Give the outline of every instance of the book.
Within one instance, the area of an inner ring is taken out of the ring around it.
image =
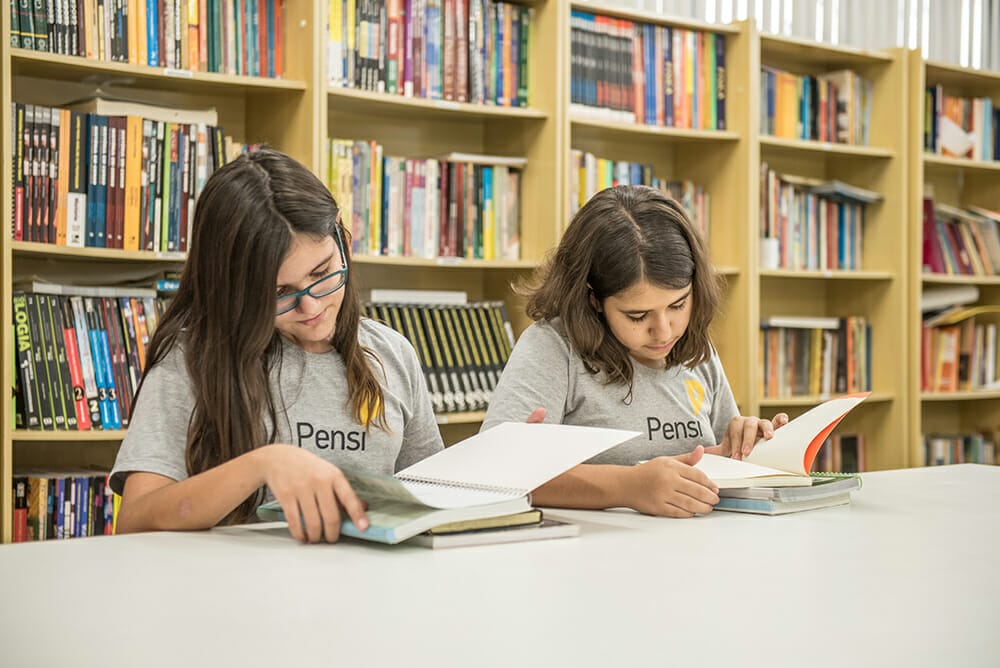
[[[135,116],[154,121],[159,121],[172,123],[199,124],[218,126],[218,114],[215,108],[199,109],[184,109],[148,104],[140,102],[102,97],[92,97],[65,104],[71,110],[107,116]]]
[[[527,525],[459,532],[444,534],[422,533],[408,540],[405,544],[438,549],[540,540],[579,536],[579,526],[568,522],[546,518],[539,522]]]
[[[869,396],[870,392],[863,392],[834,398],[817,405],[775,431],[772,438],[759,440],[750,454],[743,461],[706,453],[696,466],[705,473],[720,488],[808,486],[814,483],[809,473],[819,449],[836,426],[851,410]]]
[[[542,484],[595,455],[640,434],[631,431],[553,424],[506,423],[468,438],[391,476],[343,471],[360,498],[368,503],[369,528],[362,532],[347,518],[341,524],[341,535],[390,544],[395,544],[443,524],[531,511],[530,492]],[[285,520],[280,504],[275,501],[261,505],[256,513],[264,521]]]
[[[439,290],[407,289],[373,288],[368,293],[368,301],[375,303],[400,303],[421,305],[432,304],[464,304],[468,302],[467,292],[458,290]]]
[[[438,535],[440,534],[461,533],[471,531],[537,524],[543,520],[542,510],[533,508],[527,511],[506,515],[446,523],[432,528],[427,533]]]
[[[755,487],[736,489],[723,489],[719,491],[720,500],[714,509],[728,511],[772,515],[776,515],[848,504],[851,499],[851,492],[861,487],[861,479],[859,475],[821,474],[812,474],[812,486],[796,487]]]

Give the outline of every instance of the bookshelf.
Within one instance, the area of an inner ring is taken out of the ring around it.
[[[979,71],[924,59],[918,51],[908,55],[909,65],[907,98],[909,111],[908,184],[909,249],[907,254],[909,279],[907,332],[910,368],[914,370],[910,382],[909,465],[922,465],[925,461],[923,436],[934,434],[958,434],[996,428],[1000,421],[1000,390],[970,390],[951,392],[921,392],[921,294],[924,289],[933,286],[976,286],[979,290],[978,304],[1000,304],[1000,276],[962,276],[927,273],[923,267],[923,200],[925,185],[932,187],[935,201],[959,207],[978,206],[994,210],[1000,209],[1000,188],[996,179],[1000,173],[1000,161],[986,161],[951,157],[924,152],[925,109],[924,98],[926,86],[941,85],[945,95],[991,98],[994,105],[1000,104],[1000,73]],[[996,316],[976,317],[977,324],[982,321],[1000,323]]]
[[[319,3],[286,2],[283,41],[299,48],[286,50],[284,79],[182,71],[32,51],[10,46],[10,16],[5,10],[0,23],[3,40],[0,49],[0,137],[3,191],[0,197],[0,214],[5,222],[0,237],[0,320],[12,323],[12,284],[35,274],[57,281],[90,276],[106,276],[109,280],[126,279],[182,266],[184,254],[69,247],[12,240],[11,160],[12,102],[58,107],[93,94],[98,87],[107,95],[125,95],[142,103],[191,108],[216,107],[221,127],[238,142],[273,144],[317,171],[322,162],[322,137],[319,121],[323,98],[318,84],[322,75],[313,56],[320,48]],[[0,542],[10,542],[12,531],[11,479],[16,468],[70,469],[88,466],[111,467],[123,430],[62,432],[17,430],[13,428],[12,375],[12,332],[8,324],[0,330],[3,396],[0,435]]]
[[[755,232],[747,223],[747,213],[755,201],[751,164],[754,148],[751,138],[751,123],[755,116],[748,111],[745,101],[751,87],[754,56],[751,28],[748,22],[731,25],[712,25],[684,20],[676,20],[641,11],[630,11],[589,2],[571,2],[568,9],[674,29],[712,32],[725,37],[725,73],[726,106],[725,129],[696,129],[614,121],[596,118],[588,112],[570,111],[568,149],[582,150],[603,158],[653,165],[653,174],[662,179],[689,179],[704,188],[710,197],[709,242],[713,260],[724,279],[725,326],[717,322],[713,335],[740,409],[750,405],[755,362],[744,344],[746,332],[738,325],[751,317],[749,280],[751,237]],[[563,200],[568,202],[572,191],[570,179],[577,177],[567,169]]]
[[[714,336],[741,412],[769,417],[780,410],[796,415],[825,399],[821,396],[764,397],[758,355],[762,317],[864,315],[872,325],[872,396],[848,417],[841,429],[866,433],[870,469],[921,464],[921,434],[924,430],[971,428],[984,420],[1000,423],[1000,391],[921,394],[919,388],[919,296],[923,285],[972,283],[980,288],[983,303],[1000,303],[1000,277],[925,276],[920,265],[921,184],[929,180],[946,202],[1000,208],[1000,193],[994,184],[1000,165],[922,154],[922,93],[926,81],[940,82],[963,94],[988,95],[1000,104],[1000,76],[922,61],[918,54],[834,47],[758,34],[754,22],[709,25],[585,1],[531,0],[516,3],[532,8],[528,107],[512,108],[405,97],[329,86],[325,72],[328,2],[296,0],[284,4],[285,78],[280,79],[183,72],[12,49],[9,45],[9,15],[0,17],[4,39],[0,48],[0,142],[3,184],[11,181],[11,101],[57,106],[99,86],[154,104],[217,108],[221,125],[240,142],[266,142],[298,158],[326,182],[328,139],[377,140],[389,155],[424,157],[455,151],[527,158],[521,184],[521,259],[515,260],[354,256],[360,288],[464,289],[471,300],[503,300],[516,334],[530,324],[510,286],[538,266],[568,223],[572,175],[567,157],[574,148],[612,159],[652,164],[660,177],[692,179],[711,195],[710,247],[725,284],[724,316],[717,321]],[[714,32],[726,36],[726,130],[700,130],[621,123],[570,110],[571,60],[570,20],[573,9],[653,25]],[[885,200],[869,208],[864,231],[864,264],[858,271],[789,271],[760,269],[761,161],[781,172],[842,181],[880,192]],[[761,64],[809,75],[847,67],[874,81],[870,146],[765,137],[759,127]],[[32,274],[78,276],[100,273],[113,278],[182,265],[184,254],[65,247],[12,240],[6,223],[0,237],[0,318],[12,322],[11,292],[15,278]],[[123,432],[20,432],[13,430],[9,392],[3,394],[0,439],[0,542],[11,541],[11,481],[15,467],[110,466]],[[446,443],[477,432],[483,412],[438,416]],[[0,328],[0,382],[11,388],[11,331]],[[11,221],[11,195],[6,187],[0,195],[0,216]],[[899,120],[900,100],[911,109],[906,123]]]
[[[750,275],[752,307],[745,334],[749,350],[757,351],[763,344],[759,321],[776,316],[865,317],[871,327],[871,396],[846,418],[839,431],[865,433],[867,445],[867,467],[873,469],[902,467],[910,463],[906,439],[909,390],[908,357],[899,333],[907,314],[907,264],[899,242],[907,237],[906,159],[907,139],[905,123],[900,123],[896,111],[906,91],[906,54],[900,50],[877,51],[833,46],[762,34],[759,39],[759,65],[773,67],[800,75],[817,75],[847,68],[872,81],[872,104],[869,146],[775,137],[764,134],[755,118],[751,129],[756,144],[752,166],[753,211],[760,211],[761,170],[753,168],[765,161],[775,172],[826,180],[834,179],[878,192],[885,199],[867,207],[864,222],[862,267],[857,270],[802,270],[762,269],[758,260],[760,248],[755,219],[746,220],[755,250]],[[763,371],[758,369],[755,351],[752,398],[746,410],[769,418],[781,410],[793,417],[826,399],[825,395],[769,397],[763,393]],[[757,111],[761,102],[760,69],[755,65],[749,105],[741,105]]]

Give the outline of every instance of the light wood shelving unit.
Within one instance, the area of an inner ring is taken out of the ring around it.
[[[865,51],[759,35],[753,22],[716,26],[612,8],[581,0],[525,0],[533,10],[529,64],[530,107],[512,109],[416,99],[328,87],[324,71],[327,3],[316,0],[290,0],[285,3],[285,80],[177,72],[10,49],[8,12],[0,16],[0,142],[3,184],[11,180],[11,101],[59,106],[100,85],[157,105],[215,107],[226,132],[242,142],[266,142],[302,161],[325,181],[328,138],[377,140],[389,155],[427,156],[456,151],[526,157],[522,181],[521,260],[513,261],[355,257],[360,287],[463,289],[471,299],[504,300],[516,334],[530,324],[510,285],[530,273],[556,244],[568,220],[570,149],[582,149],[603,157],[653,164],[658,176],[693,179],[711,193],[710,244],[714,260],[726,282],[724,316],[713,333],[741,411],[746,414],[800,413],[824,397],[763,398],[758,356],[760,319],[775,315],[831,316],[866,315],[873,326],[873,395],[848,417],[841,429],[866,433],[871,469],[920,464],[920,433],[927,429],[954,429],[1000,419],[1000,392],[920,396],[919,379],[919,295],[922,284],[971,283],[980,286],[984,301],[1000,302],[1000,278],[974,279],[924,276],[920,270],[920,197],[923,181],[932,181],[944,201],[1000,208],[996,179],[999,163],[972,163],[922,155],[919,132],[924,81],[940,81],[955,92],[987,94],[1000,104],[1000,77],[925,62],[903,51]],[[571,9],[658,24],[712,31],[726,35],[727,116],[725,131],[698,131],[626,125],[569,114]],[[886,200],[869,208],[864,234],[864,270],[852,272],[760,271],[759,262],[760,161],[764,160],[782,172],[841,180],[879,191]],[[761,63],[800,73],[820,73],[848,66],[875,82],[870,147],[765,138],[759,128]],[[16,468],[110,465],[123,432],[14,432],[9,392],[3,393],[0,435],[0,542],[11,541],[11,479]],[[8,224],[0,234],[0,320],[12,322],[11,287],[16,277],[93,274],[120,276],[182,264],[184,255],[68,248],[12,241]],[[438,416],[447,443],[477,432],[483,412]],[[10,327],[0,328],[0,383],[11,388]],[[11,195],[6,185],[0,195],[0,218],[11,221]],[[900,100],[908,103],[909,118],[899,119]]]
[[[759,243],[756,219],[744,220],[752,230],[753,255],[751,300],[755,307],[747,321],[747,348],[754,353],[755,373],[749,412],[768,417],[781,410],[793,417],[826,398],[821,396],[773,398],[762,397],[762,373],[756,368],[760,320],[774,316],[865,316],[872,327],[871,373],[873,394],[847,417],[839,430],[848,433],[857,431],[866,434],[868,469],[904,467],[909,463],[907,444],[909,380],[906,338],[901,324],[907,316],[907,265],[901,242],[907,235],[906,158],[907,145],[906,124],[898,119],[898,102],[905,99],[907,59],[903,50],[877,51],[833,46],[771,36],[759,36],[760,63],[800,74],[817,74],[850,68],[874,83],[869,145],[861,146],[812,141],[782,139],[761,134],[755,116],[752,129],[760,157],[748,166],[753,172],[754,212],[759,211],[760,165],[761,160],[780,173],[839,180],[879,192],[885,200],[867,207],[863,236],[863,269],[855,271],[791,271],[758,269]],[[759,67],[755,67],[752,102],[738,106],[759,110]]]
[[[925,273],[922,266],[923,195],[925,184],[932,187],[935,201],[960,207],[977,206],[1000,211],[1000,161],[974,161],[925,153],[923,148],[924,94],[927,85],[941,84],[946,95],[990,97],[995,105],[1000,104],[1000,73],[979,71],[923,59],[918,51],[907,54],[909,61],[907,104],[909,119],[908,175],[909,257],[908,270],[910,276],[908,314],[905,330],[909,339],[910,392],[909,465],[924,464],[923,436],[936,433],[957,434],[996,428],[1000,421],[1000,391],[990,390],[932,393],[920,391],[921,329],[920,298],[924,287],[934,285],[973,285],[979,288],[979,304],[1000,304],[1000,276],[950,276]],[[994,316],[992,321],[1000,324],[1000,318]],[[988,320],[980,315],[976,322]]]
[[[93,94],[96,88],[148,103],[193,108],[215,107],[226,133],[241,142],[267,143],[287,153],[318,172],[322,162],[321,101],[317,56],[323,47],[319,3],[295,1],[285,3],[285,44],[297,46],[286,50],[284,79],[274,79],[171,70],[36,52],[9,47],[9,11],[0,17],[0,149],[3,156],[0,216],[4,222],[0,238],[0,321],[12,323],[12,283],[37,275],[56,281],[97,275],[115,279],[147,274],[184,263],[184,254],[59,247],[54,245],[12,241],[9,222],[12,218],[11,165],[11,101],[57,107]],[[71,469],[86,466],[110,468],[124,431],[63,432],[15,430],[9,389],[12,385],[11,332],[9,325],[0,328],[3,394],[0,433],[0,543],[11,542],[12,516],[11,484],[15,468]]]

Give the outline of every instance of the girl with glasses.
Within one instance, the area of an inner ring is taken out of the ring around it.
[[[772,421],[739,415],[735,400],[707,330],[718,310],[720,290],[705,244],[679,204],[658,190],[643,186],[620,186],[599,192],[576,214],[560,242],[527,289],[527,313],[535,322],[520,337],[492,396],[483,429],[514,420],[546,421],[637,430],[643,434],[602,454],[542,486],[532,494],[537,505],[582,508],[630,507],[646,514],[680,517],[709,512],[718,501],[717,490],[703,472],[693,467],[706,451],[739,459],[750,452],[758,437],[768,437],[789,418],[780,413]]]
[[[324,185],[304,166],[278,151],[262,149],[244,155],[213,173],[196,206],[191,248],[178,291],[154,335],[131,421],[111,476],[111,487],[123,497],[117,523],[118,532],[197,529],[252,520],[257,506],[272,495],[281,505],[293,536],[304,541],[337,541],[343,511],[362,530],[368,525],[364,507],[339,468],[389,475],[444,448],[417,358],[407,339],[381,324],[362,318],[359,291],[351,275],[350,245],[336,203]]]

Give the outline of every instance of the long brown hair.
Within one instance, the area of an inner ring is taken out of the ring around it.
[[[340,210],[329,191],[307,168],[288,156],[266,147],[243,155],[212,174],[198,200],[189,255],[176,293],[151,342],[147,372],[180,345],[191,382],[195,401],[187,433],[186,462],[189,475],[198,474],[275,440],[279,408],[268,378],[273,370],[280,370],[283,346],[275,325],[277,273],[297,234],[318,240],[341,234],[348,277],[331,344],[344,358],[352,412],[359,423],[387,428],[384,412],[383,391],[368,359],[379,363],[377,356],[358,342],[361,302],[356,282],[351,279],[350,242],[338,216]],[[238,506],[226,521],[245,521],[251,518],[264,493],[262,488]]]
[[[667,368],[678,365],[693,367],[709,359],[713,350],[709,335],[709,326],[718,311],[720,299],[719,279],[711,264],[707,247],[680,204],[659,190],[645,186],[619,186],[598,192],[575,215],[558,245],[531,279],[520,291],[528,296],[527,313],[533,320],[560,318],[570,343],[590,373],[604,372],[609,383],[623,383],[631,389],[633,369],[628,351],[615,337],[591,301],[591,295],[600,303],[644,280],[662,288],[676,290],[692,285],[692,309],[688,328],[666,357]]]

